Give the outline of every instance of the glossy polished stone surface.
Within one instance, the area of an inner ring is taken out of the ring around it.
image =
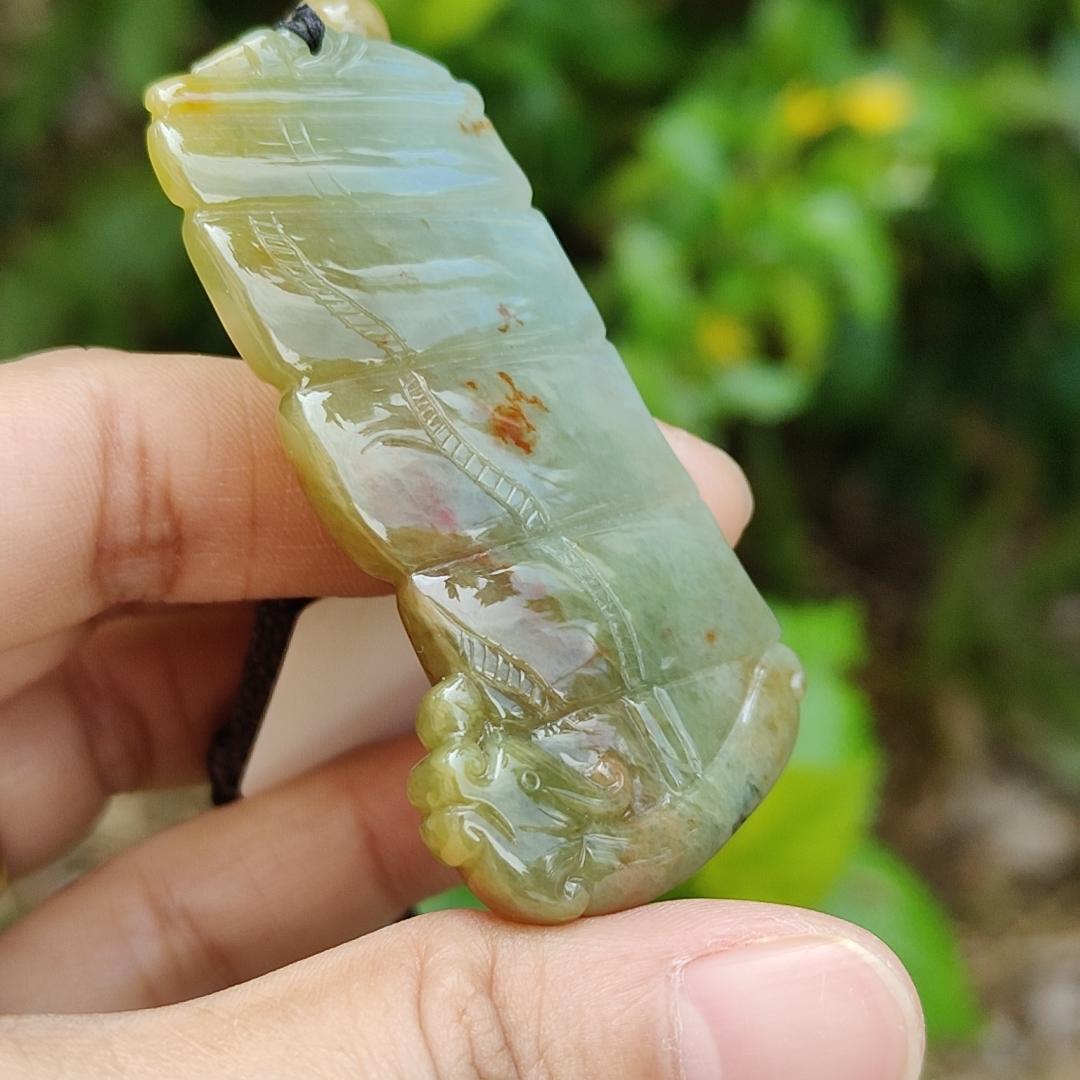
[[[530,187],[486,119],[478,93],[423,56],[348,29],[348,2],[338,4],[317,54],[288,29],[258,29],[149,91],[151,157],[168,196],[186,211],[185,238],[194,264],[237,347],[259,375],[280,389],[282,435],[307,492],[343,547],[368,571],[395,583],[403,620],[433,685],[416,719],[428,755],[411,776],[410,797],[423,814],[423,838],[491,907],[512,918],[551,923],[646,902],[688,876],[715,852],[763,797],[785,763],[795,735],[802,674],[771,616],[640,400],[593,305],[545,219],[531,207]]]

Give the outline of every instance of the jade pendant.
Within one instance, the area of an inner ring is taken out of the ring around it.
[[[184,235],[190,256],[227,330],[252,368],[281,392],[281,435],[309,497],[344,549],[367,571],[394,584],[403,621],[432,685],[418,713],[417,730],[428,752],[411,777],[409,796],[421,813],[424,840],[493,909],[512,918],[549,924],[648,902],[690,875],[726,841],[776,780],[795,738],[802,673],[774,620],[648,414],[587,294],[544,217],[531,207],[531,188],[485,117],[480,96],[431,60],[362,32],[369,5],[341,0],[302,11],[285,25],[254,31],[148,91],[150,155],[167,195],[185,211]]]

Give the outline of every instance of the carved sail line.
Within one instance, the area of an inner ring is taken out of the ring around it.
[[[562,564],[573,571],[576,582],[580,584],[602,615],[606,627],[614,642],[626,690],[645,685],[646,671],[642,650],[629,613],[611,585],[576,541],[568,537],[562,537],[557,540],[545,541],[540,546],[557,565]]]
[[[324,271],[309,259],[294,239],[289,236],[276,214],[270,214],[272,224],[269,228],[253,214],[250,220],[255,237],[266,253],[273,258],[284,275],[298,281],[314,281],[314,287],[307,290],[320,305],[349,329],[381,349],[388,358],[403,366],[416,352],[402,339],[393,326],[359,303],[343,289],[332,282]]]
[[[495,641],[469,627],[443,606],[432,604],[453,639],[456,649],[469,665],[469,670],[497,688],[530,707],[548,712],[558,708],[564,701],[561,695],[532,667]]]
[[[526,532],[550,524],[549,515],[538,499],[525,487],[469,442],[459,431],[420,373],[410,372],[400,378],[404,397],[418,423],[441,453],[517,520]]]
[[[252,217],[252,225],[258,242],[275,261],[281,271],[295,277],[310,277],[316,281],[315,299],[344,325],[380,348],[399,371],[404,399],[418,425],[430,438],[436,450],[462,471],[515,519],[527,533],[550,524],[550,516],[536,496],[479,450],[460,432],[422,376],[408,368],[417,354],[388,322],[361,305],[343,289],[332,282],[323,270],[315,266],[298,245],[285,231],[275,214],[272,229],[267,229],[256,217]]]

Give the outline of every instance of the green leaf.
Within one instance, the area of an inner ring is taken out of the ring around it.
[[[929,1038],[936,1041],[959,1040],[973,1036],[983,1020],[950,919],[924,883],[894,853],[871,841],[856,855],[845,874],[822,906],[825,911],[862,926],[882,938],[897,954],[913,978],[923,1005]]]
[[[664,169],[668,182],[676,184],[683,195],[698,190],[711,193],[722,184],[726,167],[718,131],[713,116],[716,106],[711,102],[693,97],[685,97],[664,111],[648,129],[643,142],[643,151]]]
[[[671,350],[688,340],[695,321],[697,297],[690,279],[685,253],[671,235],[653,225],[641,222],[632,222],[625,225],[616,233],[613,244],[613,267],[616,279],[630,302],[634,327],[646,338]]]
[[[750,363],[724,369],[715,373],[713,386],[718,411],[721,415],[742,417],[761,423],[775,423],[791,418],[803,410],[809,401],[811,384],[805,376],[794,370],[764,363]]]
[[[827,603],[803,605],[773,605],[781,625],[783,639],[800,657],[806,671],[808,688],[801,710],[800,730],[791,762],[826,767],[871,758],[876,766],[878,754],[870,708],[865,696],[849,676],[865,661],[868,647],[862,613],[855,601],[843,599]]]
[[[791,207],[794,215],[790,222],[794,237],[819,259],[823,260],[843,290],[856,316],[870,323],[882,323],[892,315],[897,301],[897,284],[893,250],[882,219],[860,205],[850,192],[834,189],[816,193]]]
[[[997,153],[974,160],[955,163],[947,175],[944,196],[946,210],[956,231],[991,272],[1006,278],[1026,274],[1044,260],[1052,241],[1052,227],[1047,208],[1041,166],[1030,163],[1026,152],[1018,149],[1011,154]]]
[[[468,909],[487,910],[485,905],[463,884],[427,899],[415,906],[419,914],[425,914],[445,910]]]

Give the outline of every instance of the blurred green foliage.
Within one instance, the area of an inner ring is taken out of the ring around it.
[[[978,1020],[943,913],[908,869],[869,840],[882,768],[871,707],[857,680],[868,661],[903,690],[899,711],[875,718],[886,729],[930,742],[929,707],[938,686],[960,686],[983,706],[1002,740],[1067,791],[1080,794],[1080,26],[1080,4],[1067,0],[390,0],[383,4],[398,39],[435,53],[485,92],[491,115],[586,278],[642,391],[657,414],[732,445],[751,473],[760,508],[743,550],[758,580],[781,599],[786,635],[807,661],[811,689],[793,766],[740,836],[684,890],[819,905],[875,928],[899,950],[918,980],[934,1034],[958,1037]],[[175,212],[158,193],[142,151],[140,86],[249,25],[279,14],[254,0],[0,0],[0,357],[73,341],[145,348],[224,350],[228,345],[182,254]]]

